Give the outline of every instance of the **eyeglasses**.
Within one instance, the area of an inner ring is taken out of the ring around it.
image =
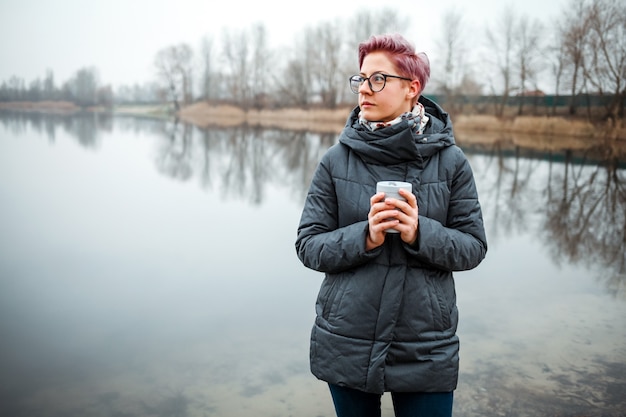
[[[349,78],[350,87],[353,93],[358,94],[360,86],[367,80],[369,87],[372,92],[379,92],[383,90],[386,84],[387,78],[395,78],[409,81],[413,81],[408,78],[399,76],[380,73],[375,73],[366,78],[359,75],[354,75]]]

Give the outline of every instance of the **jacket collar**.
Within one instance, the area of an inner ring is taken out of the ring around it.
[[[455,144],[450,117],[440,106],[425,97],[421,96],[418,101],[424,105],[429,121],[422,135],[415,132],[415,126],[407,119],[393,125],[372,131],[359,124],[358,120],[359,108],[355,107],[348,118],[346,125],[339,138],[339,142],[349,147],[365,161],[372,164],[386,165],[414,161],[422,163],[442,149]]]

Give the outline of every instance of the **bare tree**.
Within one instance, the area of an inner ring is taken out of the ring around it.
[[[38,78],[36,78],[36,79],[30,82],[29,87],[27,93],[27,99],[30,101],[37,101],[41,100],[43,96],[42,93],[42,81]]]
[[[547,55],[551,57],[551,68],[555,83],[555,95],[552,106],[552,115],[556,115],[556,107],[559,96],[560,96],[562,79],[564,75],[567,59],[567,55],[565,45],[559,42],[550,46],[549,49],[551,53]]]
[[[335,108],[338,103],[339,93],[339,86],[346,83],[347,75],[341,70],[341,66],[344,48],[343,45],[342,26],[339,20],[332,22],[322,22],[313,30],[309,32],[314,41],[312,42],[317,45],[317,59],[311,63],[312,79],[318,95],[323,105],[329,108]]]
[[[358,71],[357,48],[359,42],[366,40],[372,35],[389,32],[402,32],[407,26],[408,18],[400,16],[395,10],[387,8],[376,11],[360,10],[347,24],[340,19],[320,23],[316,26],[306,28],[297,39],[293,51],[293,57],[286,65],[284,72],[277,81],[277,88],[281,104],[291,104],[302,107],[309,106],[316,101],[327,107],[332,108],[338,104],[346,102],[348,96],[352,98],[348,88],[347,79],[350,74]]]
[[[371,36],[386,33],[391,33],[395,32],[402,33],[408,29],[409,17],[405,15],[400,15],[397,10],[389,7],[383,7],[378,9],[365,9],[359,8],[358,12],[350,19],[347,25],[349,29],[347,38],[348,42],[347,48],[351,51],[356,51],[359,43],[366,40]]]
[[[584,75],[589,84],[601,95],[608,93],[614,96],[607,109],[610,117],[615,120],[624,116],[624,102],[626,98],[626,8],[621,0],[597,0],[590,3],[587,10],[589,32],[585,44],[585,59],[583,63]]]
[[[526,83],[531,83],[534,90],[537,90],[537,77],[539,70],[542,45],[540,43],[543,32],[543,25],[537,20],[531,20],[526,16],[522,16],[516,28],[517,50],[519,85],[519,96],[524,97],[527,93],[529,89]],[[519,99],[518,115],[523,114],[523,98]]]
[[[97,105],[97,92],[99,85],[99,78],[97,70],[93,67],[89,68],[85,67],[77,71],[73,78],[66,83],[66,89],[70,92],[74,102],[82,107]]]
[[[159,50],[155,58],[155,65],[158,77],[166,86],[169,91],[169,97],[174,104],[176,110],[180,110],[180,102],[186,104],[191,102],[193,94],[192,91],[192,66],[193,52],[191,48],[188,44],[182,43]]]
[[[495,29],[491,27],[487,28],[486,35],[489,51],[489,55],[487,61],[491,63],[497,76],[490,77],[490,88],[493,94],[501,96],[500,103],[496,105],[496,116],[503,116],[510,95],[516,88],[513,84],[513,74],[516,19],[512,8],[508,6],[503,11]],[[498,81],[499,85],[494,84]]]
[[[200,61],[202,75],[200,88],[201,94],[201,98],[208,101],[215,98],[214,78],[215,78],[213,66],[214,62],[213,49],[213,38],[210,36],[206,36],[201,39],[200,51],[201,63]]]
[[[252,65],[250,85],[253,104],[254,108],[261,109],[267,106],[269,97],[269,92],[272,88],[271,81],[269,74],[269,63],[271,60],[271,54],[269,50],[267,36],[267,29],[265,25],[261,23],[256,23],[251,30],[252,45],[253,49],[252,56]]]
[[[46,75],[43,82],[43,94],[46,100],[56,100],[57,96],[57,90],[55,84],[53,71],[49,68],[46,72]]]
[[[226,70],[225,79],[227,86],[229,97],[237,103],[247,110],[250,106],[250,100],[251,60],[249,56],[250,52],[248,34],[243,30],[234,33],[227,29],[223,33],[222,39],[223,43],[222,48],[222,57],[226,64]]]
[[[8,101],[20,101],[25,99],[26,94],[26,90],[25,83],[24,79],[14,75],[9,80],[7,85],[7,89],[9,92],[8,97]]]
[[[566,67],[568,71],[570,94],[569,114],[573,115],[577,113],[577,95],[581,92],[584,87],[584,80],[582,74],[584,63],[585,38],[588,32],[589,20],[586,15],[585,8],[585,0],[570,0],[570,4],[565,8],[564,15],[564,23],[560,34],[561,42],[565,50],[566,62]]]
[[[463,25],[463,15],[461,11],[456,8],[451,8],[444,12],[442,19],[442,30],[440,33],[440,38],[437,43],[443,57],[444,57],[443,70],[438,81],[440,91],[446,95],[451,95],[455,93],[464,76],[465,46],[464,38],[465,29]]]
[[[320,63],[320,47],[315,27],[306,27],[296,39],[293,48],[290,49],[291,53],[286,52],[290,57],[282,73],[274,77],[274,81],[277,87],[278,101],[279,105],[284,106],[288,106],[292,105],[303,108],[306,108],[319,101],[319,91],[317,80],[319,73],[324,66],[324,63]]]
[[[286,67],[279,79],[275,81],[277,85],[277,102],[285,106],[293,106],[306,108],[311,103],[312,91],[311,75],[309,69],[310,68],[305,57],[303,60],[295,58],[288,62]],[[306,54],[306,50],[297,48],[295,49]]]
[[[434,83],[438,93],[442,94],[448,111],[453,112],[461,111],[463,105],[459,97],[464,94],[476,94],[475,88],[471,88],[472,92],[465,89],[470,86],[472,77],[468,69],[467,46],[466,42],[468,29],[463,19],[463,12],[457,8],[450,8],[444,12],[441,26],[442,30],[436,43],[442,59],[436,61],[440,70],[435,71]]]

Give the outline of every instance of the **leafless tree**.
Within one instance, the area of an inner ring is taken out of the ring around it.
[[[539,72],[542,46],[540,42],[542,38],[543,30],[543,26],[539,21],[530,19],[526,16],[522,16],[520,19],[516,28],[516,36],[517,50],[519,86],[519,96],[524,97],[529,90],[528,83],[532,83],[532,89],[537,91],[537,76]],[[523,106],[524,102],[522,97],[519,102],[518,115],[523,114]]]
[[[317,59],[311,63],[311,71],[315,92],[319,97],[323,106],[330,108],[335,108],[338,103],[340,85],[346,84],[347,75],[341,69],[342,58],[344,53],[344,45],[342,31],[342,26],[340,21],[336,20],[332,22],[322,22],[314,29],[309,32],[315,45],[317,45]]]
[[[271,86],[269,74],[269,65],[271,58],[271,52],[268,45],[267,28],[263,23],[257,23],[248,30],[244,29],[237,31],[224,30],[222,38],[222,58],[226,64],[226,71],[223,75],[227,88],[229,98],[246,110],[252,107],[261,108],[266,106]]]
[[[81,106],[92,106],[97,104],[97,91],[99,87],[99,76],[97,70],[91,66],[91,68],[85,67],[77,71],[73,78],[66,83],[66,90],[70,91],[74,102]]]
[[[315,74],[319,73],[319,44],[313,27],[308,27],[303,29],[300,35],[296,37],[293,48],[285,52],[289,57],[284,69],[280,74],[274,74],[274,80],[277,90],[277,97],[278,105],[283,106],[294,106],[304,108],[308,107],[318,100],[317,98],[318,90],[315,79]]]
[[[42,99],[43,98],[42,91],[42,82],[40,78],[36,78],[30,82],[27,93],[27,99],[30,101],[38,101]]]
[[[578,104],[576,98],[584,87],[584,80],[582,74],[584,64],[585,52],[585,39],[588,32],[589,20],[586,15],[585,10],[585,0],[570,0],[563,14],[565,20],[560,35],[560,42],[565,50],[566,66],[568,72],[570,95],[569,113],[572,115],[576,114]]]
[[[516,21],[513,9],[508,5],[503,11],[498,20],[495,28],[488,27],[486,33],[488,52],[487,62],[491,64],[494,73],[490,80],[490,88],[493,94],[501,97],[500,103],[496,105],[496,116],[503,116],[506,105],[511,94],[516,88],[513,84],[514,74],[515,31]]]
[[[268,105],[269,93],[272,87],[271,79],[269,75],[269,64],[272,58],[268,45],[267,27],[261,23],[257,23],[251,29],[252,46],[253,48],[252,55],[250,87],[254,108],[261,109]]]
[[[49,68],[46,72],[46,75],[43,82],[43,94],[46,100],[56,100],[57,96],[57,90],[55,84],[53,71]]]
[[[247,110],[250,106],[250,89],[251,73],[250,44],[248,34],[243,30],[233,33],[231,30],[225,29],[222,38],[223,43],[222,50],[222,57],[226,64],[227,71],[225,75],[225,79],[229,96],[233,100]]]
[[[464,66],[466,52],[465,41],[465,30],[462,12],[456,8],[451,8],[444,12],[442,19],[440,38],[437,43],[441,54],[443,57],[443,62],[441,75],[436,76],[438,80],[439,90],[447,96],[454,95],[457,91],[465,74],[465,64]]]
[[[191,47],[188,44],[182,43],[159,50],[155,58],[155,65],[158,77],[166,86],[169,91],[170,98],[174,104],[176,110],[180,109],[180,100],[185,104],[192,102],[192,66],[193,52]]]
[[[433,71],[435,87],[438,93],[443,95],[446,109],[451,112],[457,112],[462,110],[463,104],[459,97],[464,94],[476,94],[475,88],[470,88],[471,92],[466,90],[470,87],[472,76],[467,66],[468,58],[467,52],[469,49],[466,43],[468,28],[463,19],[463,12],[457,8],[450,8],[443,13],[440,36],[436,43],[442,58],[433,63],[438,66],[439,70]]]
[[[215,79],[214,68],[213,38],[210,36],[206,36],[202,38],[200,47],[201,67],[201,72],[202,76],[201,81],[201,98],[207,101],[213,99],[216,95],[214,83]]]
[[[609,105],[608,114],[613,120],[624,116],[624,102],[626,98],[626,8],[622,0],[597,0],[590,3],[587,8],[588,26],[589,30],[585,45],[585,58],[583,62],[583,67],[585,78],[595,91],[601,95],[610,94],[614,97]]]
[[[302,60],[295,58],[288,62],[286,67],[282,74],[275,81],[277,85],[277,101],[280,106],[287,106],[306,107],[311,104],[312,90],[311,76],[306,58]],[[297,48],[295,49],[306,55],[306,50]]]
[[[546,58],[550,66],[551,73],[554,78],[554,92],[555,96],[552,105],[551,111],[552,115],[556,114],[557,101],[561,93],[562,83],[565,73],[567,62],[567,52],[564,44],[560,42],[560,38],[557,36],[546,48],[547,53]],[[558,25],[555,33],[563,33],[563,31]]]
[[[349,28],[346,38],[348,41],[347,47],[349,51],[356,51],[359,43],[366,40],[371,36],[386,33],[400,33],[405,32],[408,27],[409,18],[404,15],[400,15],[398,11],[389,7],[383,7],[378,9],[364,9],[360,8],[348,22],[346,26]],[[356,58],[356,52],[352,55]]]

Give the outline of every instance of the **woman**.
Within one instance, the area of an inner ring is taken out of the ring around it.
[[[456,333],[458,319],[453,272],[475,268],[486,255],[487,246],[481,211],[472,171],[464,154],[455,144],[450,118],[440,106],[420,95],[431,73],[426,54],[416,54],[412,45],[400,35],[372,36],[359,45],[360,74],[350,77],[351,90],[359,95],[359,105],[352,111],[336,145],[332,146],[322,158],[314,174],[301,216],[296,243],[298,257],[306,267],[326,273],[316,303],[316,317],[311,336],[310,359],[312,374],[328,383],[338,417],[353,416],[380,416],[381,394],[391,392],[396,416],[450,416],[459,367],[459,342]],[[412,183],[412,192],[399,191],[407,202],[376,193],[376,182],[389,180]]]

